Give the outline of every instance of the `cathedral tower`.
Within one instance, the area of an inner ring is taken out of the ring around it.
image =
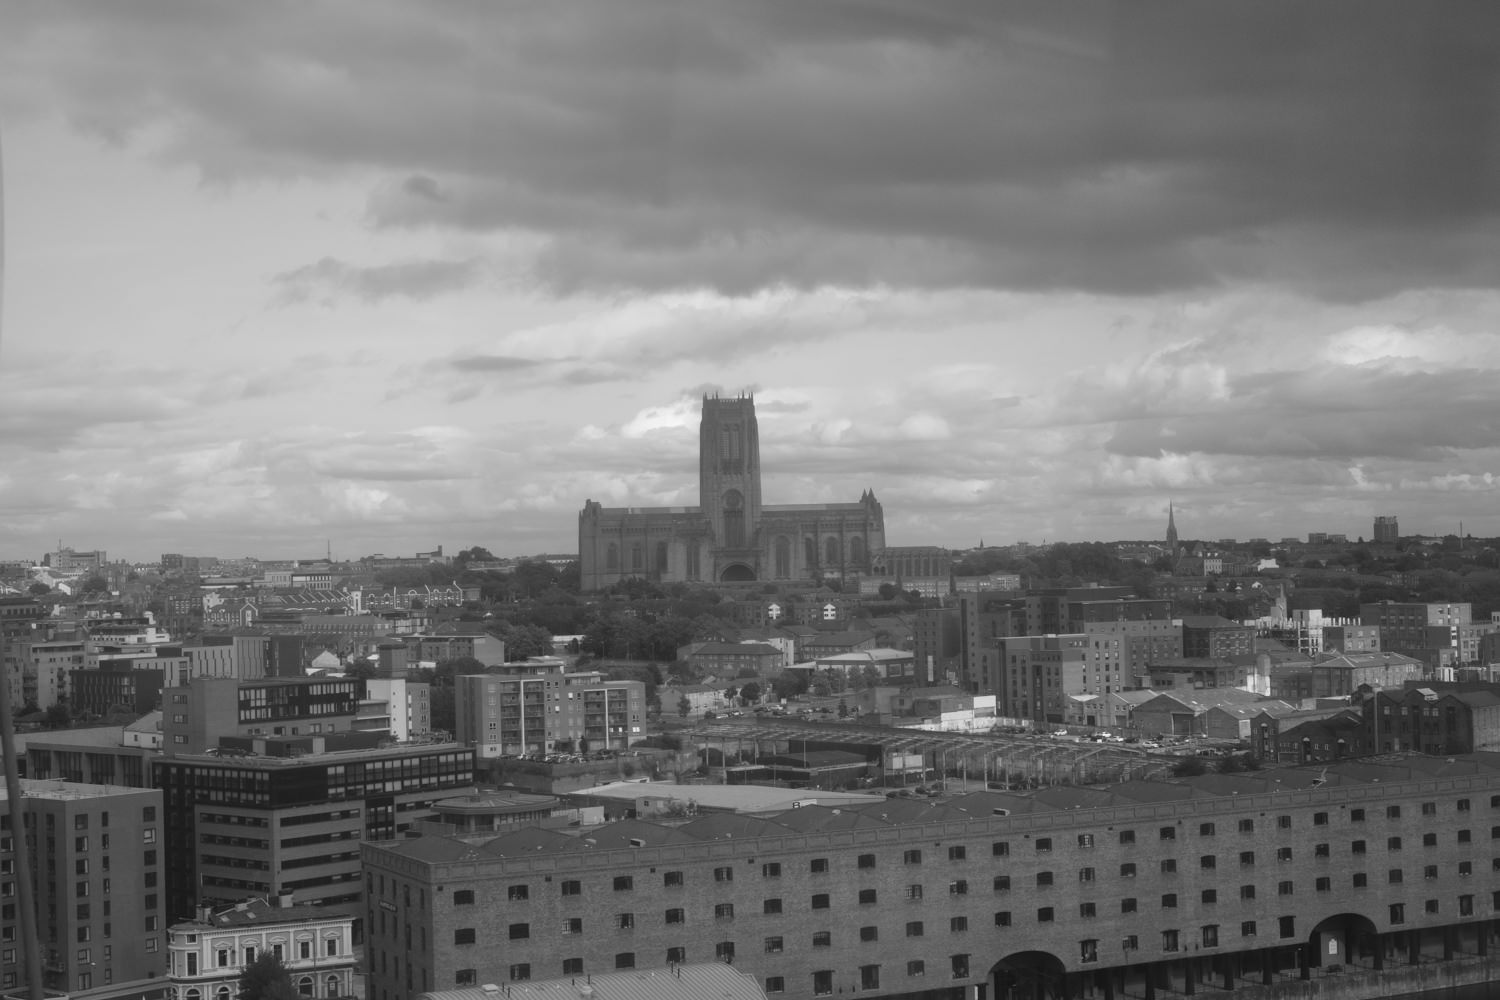
[[[714,537],[727,556],[755,547],[762,506],[758,435],[753,396],[724,397],[704,395],[700,428],[700,505],[711,524]]]

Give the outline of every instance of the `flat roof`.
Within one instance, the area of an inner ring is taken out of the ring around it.
[[[830,793],[847,799],[841,803],[799,804],[760,816],[767,825],[744,831],[745,838],[858,828],[899,827],[1010,815],[1056,815],[1063,822],[1089,808],[1139,807],[1143,802],[1188,799],[1240,799],[1260,794],[1379,784],[1385,786],[1407,782],[1475,776],[1493,780],[1500,775],[1500,753],[1483,752],[1444,758],[1402,753],[1234,774],[1215,773],[1156,782],[1133,781],[1084,787],[1056,788],[1035,794],[989,791],[967,793],[918,810],[894,803],[882,796]],[[584,839],[528,828],[481,843],[444,836],[426,835],[412,839],[364,844],[365,852],[378,851],[429,864],[579,852],[674,847],[720,839],[725,833],[722,823],[671,825],[633,819],[587,828]],[[714,790],[746,798],[780,792],[804,801],[827,794],[741,786],[684,786],[656,783],[664,794],[705,803]],[[649,782],[627,786],[633,797],[652,794]]]
[[[419,744],[382,748],[378,747],[346,750],[335,750],[285,757],[262,755],[225,755],[204,753],[165,755],[159,759],[164,763],[180,762],[251,768],[275,768],[312,765],[330,765],[368,760],[420,755],[440,751],[459,751],[471,754],[472,749],[454,742],[449,743]]]
[[[60,779],[21,779],[21,790],[23,798],[45,800],[72,800],[100,798],[125,794],[148,794],[158,790],[147,788],[138,788],[115,785],[66,782]],[[8,790],[0,784],[0,801],[8,801]]]
[[[865,793],[783,788],[755,785],[732,785],[710,784],[680,785],[673,782],[617,782],[569,793],[565,797],[600,797],[626,801],[651,798],[692,802],[709,809],[753,813],[776,811],[793,808],[796,803],[814,802],[822,805],[865,804],[884,800],[884,796]]]

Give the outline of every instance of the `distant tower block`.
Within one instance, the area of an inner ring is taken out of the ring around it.
[[[1373,541],[1377,543],[1394,544],[1399,541],[1400,536],[1397,516],[1376,516],[1374,520],[1373,533]]]

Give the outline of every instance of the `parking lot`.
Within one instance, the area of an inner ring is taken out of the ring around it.
[[[894,756],[922,756],[922,767],[884,774],[885,785],[925,785],[941,778],[947,791],[1000,787],[1025,788],[1056,784],[1086,784],[1149,776],[1170,769],[1175,759],[1163,748],[1117,742],[1093,742],[1077,736],[1007,732],[980,735],[915,730],[828,719],[820,714],[817,720],[804,717],[749,716],[718,718],[682,730],[684,744],[752,758],[833,748],[857,750],[888,761]]]

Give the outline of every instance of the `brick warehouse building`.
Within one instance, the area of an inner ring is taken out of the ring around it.
[[[1381,969],[1459,954],[1487,954],[1500,911],[1493,875],[1500,863],[1500,756],[1481,754],[1448,759],[1406,755],[1255,773],[1051,790],[1045,798],[981,792],[938,803],[878,799],[857,808],[804,807],[767,817],[708,815],[676,827],[626,820],[574,836],[532,828],[482,842],[431,836],[363,847],[371,955],[369,1000],[395,1000],[423,990],[719,960],[756,975],[772,996],[993,997],[1071,993],[1088,983],[1108,997],[1268,983],[1278,976]]]

